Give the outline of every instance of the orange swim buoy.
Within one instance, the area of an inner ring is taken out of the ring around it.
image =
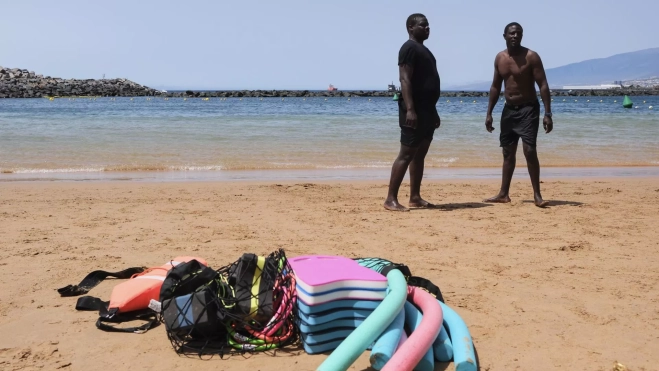
[[[109,301],[105,302],[98,298],[87,296],[80,297],[76,304],[76,310],[91,311],[98,311],[99,317],[96,323],[97,328],[107,331],[142,333],[147,331],[157,323],[156,312],[148,308],[151,300],[159,300],[160,291],[167,274],[176,266],[196,259],[202,265],[207,266],[207,261],[199,257],[183,256],[178,256],[158,267],[147,268],[141,267],[133,267],[117,272],[109,272],[97,270],[90,273],[77,285],[68,285],[57,290],[62,297],[78,296],[86,293],[106,278],[110,276],[120,279],[129,279],[114,287]],[[143,325],[135,327],[121,328],[106,324],[106,322],[118,323],[133,320],[143,320],[147,322]]]
[[[159,267],[150,268],[141,273],[134,274],[128,281],[121,283],[114,287],[109,301],[108,310],[110,313],[114,309],[121,313],[144,309],[148,308],[148,306],[151,300],[159,300],[160,290],[167,274],[172,268],[179,264],[194,260],[198,261],[206,267],[208,263],[203,259],[197,257],[183,256],[178,256],[171,261],[166,263]]]

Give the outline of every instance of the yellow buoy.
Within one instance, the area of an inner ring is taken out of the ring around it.
[[[653,109],[653,106],[649,106],[649,109]]]

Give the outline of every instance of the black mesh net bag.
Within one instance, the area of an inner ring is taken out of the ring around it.
[[[294,277],[283,250],[278,250],[267,256],[246,253],[235,262],[217,270],[206,267],[195,261],[179,265],[171,270],[162,286],[160,298],[161,306],[159,318],[165,325],[168,337],[177,353],[186,354],[222,356],[237,352],[274,350],[295,342],[298,334],[293,324],[295,320],[296,294]]]
[[[221,270],[222,274],[226,274],[229,284],[234,288],[235,304],[232,308],[231,316],[226,323],[226,327],[228,334],[228,343],[233,349],[241,351],[266,351],[278,349],[297,341],[299,334],[295,325],[297,309],[296,301],[297,297],[294,274],[283,250],[280,249],[265,257],[247,253],[231,265]]]

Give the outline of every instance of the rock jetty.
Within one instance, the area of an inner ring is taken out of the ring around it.
[[[159,91],[141,85],[126,79],[64,79],[38,75],[31,71],[16,68],[10,69],[0,67],[0,98],[36,98],[58,96],[64,97],[75,96],[152,96],[159,95]]]
[[[395,92],[381,90],[333,91],[286,90],[258,90],[208,91],[182,91],[166,92],[144,86],[126,79],[65,79],[39,75],[25,69],[12,68],[11,69],[0,67],[0,98],[31,98],[54,97],[135,97],[139,96],[221,98],[275,97],[279,98],[292,97],[393,97]],[[631,87],[623,89],[591,90],[551,90],[551,96],[618,96],[625,95],[636,96],[659,95],[659,85],[652,88]],[[443,91],[441,97],[488,97],[490,92],[472,91]]]

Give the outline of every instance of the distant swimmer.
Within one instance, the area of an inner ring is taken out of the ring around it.
[[[521,45],[523,29],[518,23],[514,22],[507,25],[504,30],[504,36],[507,48],[496,55],[494,66],[494,75],[489,95],[489,102],[485,124],[486,128],[490,133],[494,130],[492,112],[498,100],[503,81],[505,89],[505,102],[500,121],[500,144],[503,154],[503,169],[501,189],[497,195],[483,201],[488,202],[505,203],[510,202],[509,189],[516,163],[516,155],[519,138],[521,138],[534,193],[534,204],[539,207],[544,207],[549,204],[542,199],[540,188],[540,166],[536,149],[536,142],[539,126],[540,108],[535,87],[535,83],[539,86],[545,112],[543,120],[543,126],[546,133],[550,133],[553,128],[550,93],[543,64],[539,55],[535,52]]]
[[[401,205],[398,200],[398,191],[409,166],[410,173],[410,192],[409,207],[416,208],[424,208],[434,206],[421,198],[420,189],[424,168],[424,161],[433,137],[435,129],[439,128],[441,121],[435,105],[440,97],[440,78],[437,70],[435,57],[423,43],[429,37],[430,29],[428,19],[422,14],[416,13],[409,16],[406,23],[409,38],[402,46],[399,51],[398,62],[402,96],[398,101],[399,111],[399,125],[401,132],[400,141],[401,145],[399,153],[392,167],[388,193],[384,206],[387,210],[398,211],[409,211],[409,209]]]

